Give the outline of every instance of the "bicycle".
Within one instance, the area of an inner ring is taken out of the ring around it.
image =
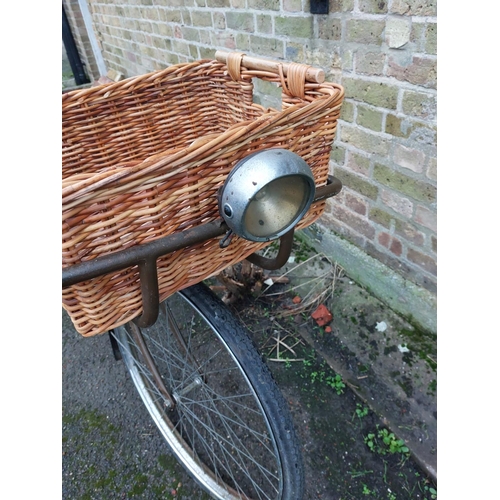
[[[220,218],[146,243],[75,264],[63,269],[63,288],[137,266],[141,288],[142,315],[108,330],[116,359],[122,359],[146,407],[172,452],[199,485],[215,499],[256,499],[299,500],[304,491],[304,475],[300,446],[287,404],[258,350],[244,327],[228,308],[202,281],[177,291],[161,301],[157,262],[161,257],[220,237],[220,248],[228,248],[234,235],[259,243],[280,239],[278,255],[271,260],[254,253],[247,256],[248,260],[264,268],[275,269],[282,267],[290,255],[295,228],[311,206],[339,193],[342,187],[339,180],[329,175],[326,185],[316,188],[314,177],[307,163],[296,154],[282,148],[270,148],[247,155],[233,167],[223,186],[217,192]],[[244,177],[256,172],[256,162],[262,177],[262,165],[271,165],[269,176],[251,192],[238,192],[238,186],[251,185]]]

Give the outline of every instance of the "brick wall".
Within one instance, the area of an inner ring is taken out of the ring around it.
[[[78,51],[83,64],[84,64],[86,73],[90,80],[97,80],[100,76],[98,68],[92,48],[78,0],[63,0],[64,7]]]
[[[96,33],[107,65],[129,77],[177,63],[212,56],[217,48],[237,49],[251,54],[313,64],[324,69],[328,80],[344,84],[346,91],[346,99],[331,159],[332,172],[343,181],[344,188],[340,196],[330,201],[321,223],[412,281],[434,293],[436,289],[436,133],[437,9],[436,0],[330,0],[329,15],[310,15],[308,0],[88,0]],[[270,87],[259,90],[270,95],[270,103],[275,104],[277,97]]]

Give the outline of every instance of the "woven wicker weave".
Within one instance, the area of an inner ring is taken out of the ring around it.
[[[64,267],[159,238],[219,218],[216,194],[234,164],[254,151],[276,147],[286,148],[300,155],[311,166],[318,187],[326,183],[330,153],[344,92],[341,86],[330,83],[305,83],[306,65],[292,65],[285,76],[280,64],[277,72],[247,69],[241,65],[242,55],[231,55],[227,65],[216,60],[205,60],[172,66],[164,70],[93,88],[65,93],[62,98],[63,146],[63,226],[62,230]],[[133,266],[121,272],[109,274],[63,289],[63,306],[68,312],[78,332],[85,336],[99,334],[127,322],[141,314],[142,307],[138,268]],[[158,259],[158,276],[161,301],[178,290],[216,274],[265,246],[235,237],[227,248],[219,249],[218,238],[178,251]],[[284,86],[282,111],[267,109],[253,103],[252,80],[256,77]],[[324,211],[324,201],[313,205],[298,227],[304,227],[315,221]]]

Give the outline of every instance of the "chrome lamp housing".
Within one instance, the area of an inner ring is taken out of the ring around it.
[[[275,148],[261,151],[251,154],[236,164],[228,176],[219,193],[219,210],[228,227],[239,236],[251,241],[260,242],[270,241],[279,238],[293,228],[307,212],[315,196],[315,181],[310,167],[300,156],[288,150]]]

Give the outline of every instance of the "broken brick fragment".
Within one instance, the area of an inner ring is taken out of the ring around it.
[[[295,296],[292,300],[293,303],[295,304],[299,304],[301,302],[301,298],[299,296]]]
[[[318,325],[319,326],[323,326],[329,323],[333,318],[333,317],[330,311],[322,304],[311,314],[311,317],[315,320]]]

